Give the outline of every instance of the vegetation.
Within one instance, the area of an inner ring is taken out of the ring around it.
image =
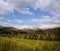
[[[29,39],[42,40],[49,40],[60,41],[60,27],[49,29],[43,29],[43,30],[38,28],[36,29],[25,29],[19,30],[13,27],[6,27],[0,26],[0,36],[9,37],[15,37],[20,38]]]
[[[0,37],[0,51],[60,51],[60,41],[49,41],[37,40],[29,40],[17,38],[12,38],[4,37]]]
[[[0,26],[0,51],[60,51],[60,27],[49,29],[43,29],[43,30],[38,28],[36,29],[24,29],[20,30],[13,27],[6,27]],[[48,40],[48,41],[47,42],[47,40]]]

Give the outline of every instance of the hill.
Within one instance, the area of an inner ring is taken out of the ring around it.
[[[42,40],[60,40],[60,27],[53,28],[49,29],[38,29],[40,28],[34,29],[20,29],[20,30],[13,27],[6,27],[0,26],[0,37],[2,34],[2,36],[15,37],[27,39],[31,39]]]

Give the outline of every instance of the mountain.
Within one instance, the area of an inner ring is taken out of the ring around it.
[[[60,40],[60,27],[53,28],[47,29],[42,29],[38,28],[34,29],[20,29],[20,30],[13,27],[8,27],[0,26],[0,36],[2,33],[2,35],[6,34],[6,36],[13,37],[11,36],[16,37],[18,37],[28,39],[36,39],[43,40],[41,39],[46,40]]]

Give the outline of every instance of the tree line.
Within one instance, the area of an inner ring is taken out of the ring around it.
[[[24,29],[20,30],[13,27],[5,27],[1,26],[0,29],[0,36],[2,36],[7,37],[5,36],[10,37],[15,37],[20,38],[29,39],[42,40],[58,40],[59,42],[60,38],[60,27],[53,28],[47,29],[38,29],[40,28],[32,29]]]

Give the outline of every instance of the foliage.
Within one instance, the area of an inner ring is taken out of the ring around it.
[[[60,51],[60,41],[49,41],[37,40],[29,40],[17,38],[12,38],[4,37],[0,37],[0,51]]]
[[[11,27],[0,27],[0,36],[9,37],[15,37],[20,38],[29,39],[42,40],[49,40],[60,41],[60,27],[48,29],[43,29],[43,30],[38,28],[36,29],[25,29],[19,30],[15,28]]]

